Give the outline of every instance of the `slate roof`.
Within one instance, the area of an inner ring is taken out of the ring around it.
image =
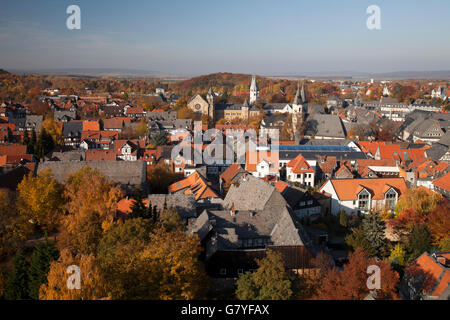
[[[72,137],[81,136],[81,132],[83,131],[83,122],[81,121],[70,121],[63,124],[63,131],[62,133],[64,138],[68,138]]]
[[[223,207],[230,210],[234,204],[235,210],[262,210],[268,206],[285,206],[287,203],[278,191],[274,187],[260,179],[247,174],[246,180],[242,179],[239,186],[232,185],[229,190],[224,200]]]
[[[346,136],[340,118],[336,115],[320,114],[316,113],[309,116],[306,121],[306,128],[305,135],[310,136],[322,136],[340,138],[345,139]]]
[[[179,213],[181,218],[184,219],[195,218],[196,216],[195,198],[193,194],[188,195],[184,194],[152,194],[148,196],[149,203],[151,203],[152,207],[157,207],[158,212],[161,212],[164,208],[164,204],[168,208],[174,208]]]

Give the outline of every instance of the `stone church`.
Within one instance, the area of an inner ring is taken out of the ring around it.
[[[213,121],[216,121],[223,118],[227,121],[230,121],[235,118],[238,118],[242,120],[247,120],[252,117],[260,115],[261,109],[255,105],[258,98],[259,90],[256,81],[256,77],[253,75],[250,88],[249,101],[246,99],[243,104],[219,104],[215,103],[216,96],[212,88],[210,88],[205,99],[199,94],[194,95],[187,103],[188,107],[198,116],[208,115]],[[297,116],[304,114],[307,109],[307,103],[304,85],[301,90],[299,86],[292,105],[287,103],[281,104],[279,103],[263,104],[262,111],[267,114],[278,113],[290,113],[295,115],[293,121],[297,122]]]

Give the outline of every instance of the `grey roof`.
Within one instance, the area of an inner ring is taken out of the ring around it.
[[[282,206],[287,204],[286,202],[279,192],[272,186],[262,180],[247,174],[246,180],[242,179],[239,186],[232,185],[229,190],[224,200],[223,207],[230,210],[234,204],[235,210],[262,210],[268,206]]]
[[[8,118],[9,123],[10,123],[14,124],[16,128],[21,128],[21,129],[25,128],[25,126],[26,118]]]
[[[437,143],[445,146],[450,147],[450,131],[446,133]]]
[[[429,149],[425,150],[426,157],[434,161],[439,161],[446,153],[450,151],[450,147],[439,143],[434,143]]]
[[[28,128],[35,129],[36,131],[40,131],[42,120],[43,122],[43,116],[41,115],[27,115],[26,118],[25,127]]]
[[[53,161],[84,161],[85,159],[85,151],[81,150],[71,150],[73,151],[59,152],[53,152],[50,157]]]
[[[340,119],[338,115],[318,114],[316,113],[309,116],[306,122],[306,128],[305,135],[310,136],[322,136],[340,138],[345,138],[346,136]]]
[[[63,131],[62,133],[64,138],[67,138],[75,136],[80,136],[83,129],[83,122],[81,121],[70,121],[63,124]]]
[[[123,185],[140,185],[146,182],[146,163],[143,161],[92,161],[88,162],[84,161],[48,161],[39,163],[37,171],[38,173],[43,170],[50,169],[55,178],[60,182],[65,182],[67,175],[78,171],[84,167],[88,166],[93,169],[96,169],[106,176],[107,179]]]
[[[54,120],[59,122],[65,119],[69,119],[74,120],[76,119],[76,111],[72,111],[62,110],[60,111],[55,111],[54,114]]]
[[[303,143],[301,144],[308,145],[328,146],[345,146],[354,141],[347,139],[337,139],[339,140],[333,139],[310,139]]]
[[[277,126],[278,124],[282,127],[285,124],[287,117],[285,114],[273,114],[275,115],[270,115],[265,117],[261,122],[261,127],[269,128],[272,127]]]
[[[158,211],[161,212],[164,208],[164,204],[168,208],[174,208],[179,214],[182,219],[196,218],[195,196],[192,194],[188,195],[184,194],[152,194],[148,196],[149,203],[151,203],[152,207],[156,206]]]

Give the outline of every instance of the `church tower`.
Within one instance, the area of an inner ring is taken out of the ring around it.
[[[214,102],[215,96],[215,92],[214,94],[213,90],[211,86],[206,97],[207,98],[208,106],[208,115],[212,122],[214,122],[215,104],[215,100]]]
[[[252,76],[252,80],[250,88],[250,104],[252,104],[256,103],[259,91],[256,83],[256,77],[254,76]]]
[[[299,113],[303,114],[307,112],[307,107],[306,94],[304,84],[302,86],[301,92],[300,89],[299,84],[298,82],[297,90],[292,106],[294,113]]]

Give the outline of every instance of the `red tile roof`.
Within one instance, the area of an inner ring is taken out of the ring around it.
[[[98,121],[83,121],[83,131],[100,131],[100,126]]]
[[[292,172],[296,174],[305,173],[314,173],[314,169],[310,166],[304,157],[300,154],[298,156],[287,163],[286,167],[288,167],[292,168]]]
[[[116,155],[113,150],[86,150],[86,161],[116,161]]]
[[[447,191],[450,192],[450,172],[447,173],[447,174],[433,181],[433,185],[439,188]]]

